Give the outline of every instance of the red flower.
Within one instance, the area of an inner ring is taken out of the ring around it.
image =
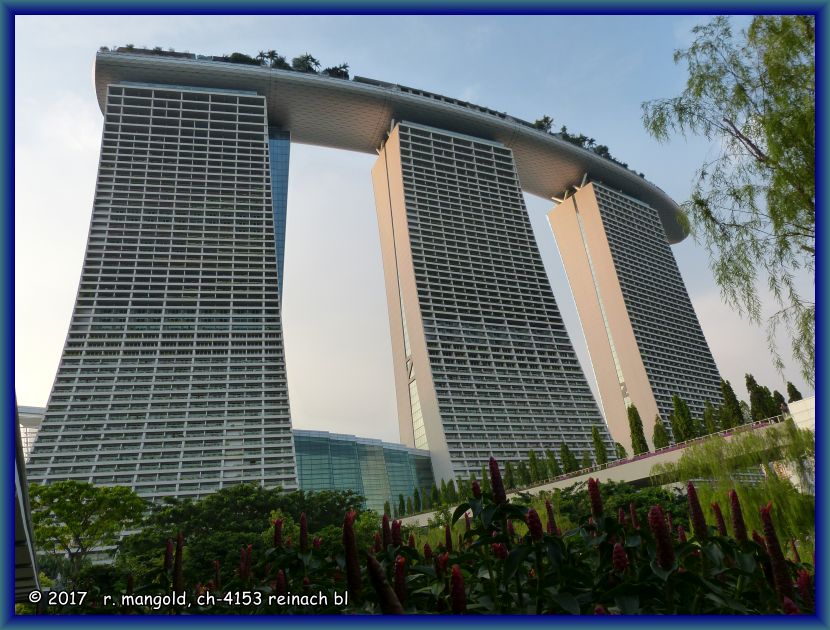
[[[640,524],[637,513],[636,508],[632,501],[629,506],[629,510],[632,526],[634,529],[639,530],[640,528]]]
[[[656,559],[659,566],[665,570],[670,570],[674,564],[675,558],[673,546],[667,524],[664,515],[660,506],[655,505],[651,507],[648,516],[648,522],[656,544]]]
[[[597,522],[602,515],[603,511],[602,501],[599,489],[599,484],[597,480],[593,478],[588,478],[588,493],[590,501],[592,515]]]
[[[448,552],[444,552],[437,557],[437,564],[436,573],[440,578],[445,572],[446,566],[448,562],[449,556]]]
[[[285,595],[287,592],[287,586],[286,577],[284,572],[281,568],[277,574],[276,580],[275,589],[278,595]]]
[[[782,608],[786,615],[800,615],[801,613],[797,606],[790,598],[785,596],[783,599],[783,603]]]
[[[382,549],[387,549],[392,543],[391,531],[390,524],[389,516],[384,513],[382,520]]]
[[[424,544],[424,557],[427,561],[433,557],[433,553],[431,548],[428,542]]]
[[[452,531],[450,525],[445,525],[445,547],[447,552],[453,552]]]
[[[408,546],[411,548],[415,548],[416,544],[414,534],[410,534],[408,541]]]
[[[273,522],[274,527],[274,531],[273,542],[274,548],[278,548],[282,546],[282,539],[283,519],[275,519]]]
[[[690,480],[687,484],[687,500],[689,508],[689,513],[694,535],[697,540],[705,540],[708,536],[708,531],[707,526],[701,505],[698,498],[696,490],[693,483]]]
[[[796,546],[794,539],[790,539],[790,544],[791,550],[793,557],[793,561],[797,564],[801,563],[800,555]]]
[[[471,528],[471,521],[470,516],[466,511],[464,515],[465,519],[465,532],[469,532]]]
[[[733,534],[736,540],[740,543],[744,543],[748,541],[746,526],[744,521],[740,504],[737,494],[734,490],[730,490],[729,494],[731,517],[733,529]]]
[[[768,552],[766,542],[764,539],[757,531],[753,530],[751,536],[754,542],[760,546],[765,552]]]
[[[463,614],[466,610],[466,597],[463,578],[459,565],[456,564],[452,566],[450,592],[451,593],[452,611],[455,614]]]
[[[395,563],[394,582],[394,590],[397,597],[401,604],[405,604],[406,596],[406,587],[405,574],[406,560],[401,556],[397,556]]]
[[[811,608],[813,607],[813,593],[810,574],[805,570],[801,568],[798,572],[797,582],[797,586],[803,602],[806,607]]]
[[[727,531],[725,522],[719,503],[715,502],[711,504],[711,507],[715,517],[718,535],[723,537],[727,536]]]
[[[356,538],[354,530],[354,522],[356,518],[356,512],[350,511],[345,515],[343,527],[343,542],[346,568],[347,588],[355,597],[359,597],[361,590],[361,577]]]
[[[472,493],[475,499],[479,499],[480,500],[482,495],[480,485],[477,480],[473,480],[471,484]]]
[[[402,544],[401,521],[397,520],[393,520],[391,527],[391,538],[393,546],[400,547]]]
[[[314,537],[312,542],[313,548],[318,551],[321,547],[322,543],[322,538],[318,537]]]
[[[489,461],[489,468],[491,480],[491,487],[496,505],[497,504],[503,504],[507,502],[505,490],[497,461],[492,456]]]
[[[678,541],[681,543],[686,543],[687,539],[685,530],[681,524],[677,528]]]
[[[526,522],[531,538],[535,541],[541,540],[543,536],[543,530],[541,521],[538,514],[535,509],[531,507],[528,511],[526,517]]]
[[[383,568],[372,553],[367,553],[367,572],[373,587],[378,596],[379,605],[383,614],[403,614],[404,610],[394,591],[390,586],[386,578],[386,574]]]
[[[557,531],[556,523],[552,506],[550,501],[546,499],[545,503],[547,519],[547,531],[549,534],[553,534]]]
[[[308,549],[308,529],[307,518],[305,512],[302,512],[300,516],[300,535],[299,533],[300,549],[301,553],[306,553]]]
[[[507,532],[508,536],[511,541],[514,539],[515,535],[515,531],[513,526],[512,521],[508,520],[506,528],[507,528]]]
[[[622,545],[618,541],[614,546],[612,553],[612,566],[617,573],[623,573],[629,565],[628,557]]]
[[[376,553],[382,551],[383,545],[380,533],[375,532],[374,537],[374,542],[373,551]]]
[[[610,615],[610,613],[605,606],[601,605],[602,604],[597,604],[595,607],[594,611],[594,615]]]
[[[792,582],[783,552],[778,539],[771,516],[772,501],[766,506],[761,508],[760,512],[768,554],[769,554],[776,590],[781,597],[795,598]]]
[[[618,524],[622,526],[625,526],[626,522],[626,515],[624,510],[621,506],[618,510]]]
[[[505,560],[508,556],[508,551],[506,546],[502,543],[491,543],[491,549],[493,553],[497,558],[501,560]]]

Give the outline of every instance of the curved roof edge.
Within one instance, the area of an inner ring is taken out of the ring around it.
[[[679,219],[680,207],[663,190],[628,169],[505,114],[454,99],[382,82],[363,79],[353,80],[203,59],[192,59],[119,52],[98,52],[95,66],[95,87],[100,107],[104,111],[108,85],[129,82],[252,91],[266,97],[269,124],[290,131],[291,141],[374,154],[383,143],[394,121],[405,120],[499,142],[512,150],[522,188],[529,193],[547,199],[560,198],[587,177],[644,202],[657,210],[670,244],[681,242],[687,235]]]

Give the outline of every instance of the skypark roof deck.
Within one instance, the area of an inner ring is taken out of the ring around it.
[[[626,168],[506,114],[448,97],[393,84],[358,77],[354,80],[205,59],[123,52],[99,52],[96,57],[95,84],[99,103],[103,112],[108,84],[137,83],[242,90],[266,96],[269,124],[290,131],[293,142],[374,154],[381,147],[394,121],[405,120],[501,143],[512,150],[522,188],[531,194],[548,199],[560,198],[584,180],[601,182],[657,209],[669,242],[673,244],[683,240],[686,234],[679,220],[680,208],[663,190]]]

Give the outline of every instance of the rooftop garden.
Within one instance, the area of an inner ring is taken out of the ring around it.
[[[117,52],[216,61],[320,75],[350,80],[349,64],[345,62],[334,66],[323,67],[319,60],[307,52],[292,58],[289,64],[288,58],[274,50],[260,51],[254,56],[239,52],[234,52],[219,56],[206,56],[176,51],[172,48],[165,49],[161,47],[147,48],[128,44],[124,46],[100,47],[101,52]],[[569,143],[591,152],[645,178],[644,173],[639,173],[630,168],[628,164],[614,157],[606,145],[597,143],[595,139],[582,134],[571,134],[563,124],[557,133],[553,128],[553,119],[547,114],[532,123],[504,115],[500,117],[512,119],[521,124],[550,134]],[[482,108],[454,99],[447,99],[457,104]]]

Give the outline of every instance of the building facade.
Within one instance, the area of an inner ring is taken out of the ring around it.
[[[671,436],[672,395],[679,395],[688,404],[693,417],[702,418],[705,400],[717,405],[721,402],[720,377],[655,209],[636,199],[597,182],[582,187],[551,210],[548,216],[575,300],[597,382],[604,414],[614,439],[629,448],[631,443],[626,408],[633,404],[639,411],[650,445],[655,418],[658,414]]]
[[[386,501],[397,510],[400,495],[405,498],[412,497],[416,487],[422,495],[430,490],[435,483],[429,451],[355,436],[318,431],[294,429],[294,440],[297,464],[297,474],[300,489],[308,491],[323,490],[351,490],[365,497],[367,507],[382,513]]]
[[[529,450],[558,449],[563,442],[579,457],[586,453],[593,457],[592,428],[598,427],[612,454],[613,445],[566,332],[535,241],[510,150],[503,144],[404,121],[394,126],[372,169],[388,303],[401,440],[407,445],[431,450],[436,477],[447,479],[478,474],[492,455],[502,462],[526,461]]]
[[[86,254],[70,328],[42,427],[30,459],[31,482],[67,479],[131,486],[144,497],[201,496],[232,484],[247,482],[296,488],[296,477],[281,324],[277,235],[284,232],[284,216],[275,224],[275,208],[285,200],[274,200],[272,177],[287,169],[287,150],[277,150],[284,140],[269,131],[265,97],[249,91],[124,83],[108,85],[100,163]]]
[[[577,457],[593,453],[591,429],[598,426],[609,450],[613,445],[567,335],[539,255],[521,190],[549,199],[572,186],[588,171],[654,209],[657,217],[646,228],[663,232],[665,248],[685,238],[676,204],[663,191],[631,171],[505,113],[413,88],[357,77],[352,80],[235,63],[194,54],[125,49],[97,53],[94,85],[105,120],[97,185],[82,275],[66,343],[41,429],[30,459],[30,478],[37,483],[66,478],[132,486],[145,497],[200,496],[240,481],[297,488],[281,321],[290,142],[299,142],[380,155],[373,174],[389,308],[401,439],[407,446],[430,449],[435,479],[450,479],[479,471],[492,454],[504,462],[526,459],[528,451],[568,445]]]
[[[18,406],[18,420],[21,438],[24,460],[27,464],[38,433],[42,424],[46,409],[41,407]]]

